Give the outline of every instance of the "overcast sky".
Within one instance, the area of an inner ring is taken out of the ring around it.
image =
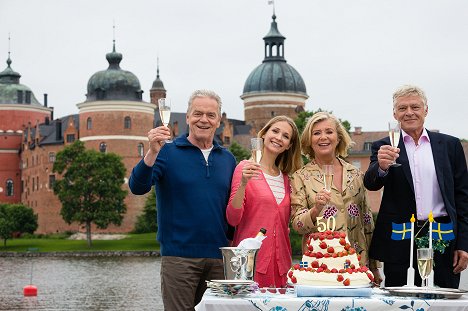
[[[199,88],[209,88],[219,93],[223,101],[223,110],[231,118],[244,119],[243,104],[240,98],[245,81],[252,70],[261,63],[264,57],[264,37],[270,29],[272,9],[267,0],[74,0],[0,0],[0,71],[5,68],[8,54],[8,34],[11,33],[11,50],[12,68],[21,74],[21,83],[30,87],[39,101],[43,104],[43,93],[49,93],[49,106],[55,107],[55,118],[78,113],[77,104],[84,101],[88,80],[95,72],[106,69],[108,65],[104,55],[112,50],[113,26],[115,20],[116,50],[124,55],[120,68],[133,72],[138,78],[144,91],[143,99],[149,102],[149,90],[156,75],[156,60],[159,54],[161,76],[168,94],[173,99],[174,111],[185,112],[190,92]],[[391,95],[396,88],[403,84],[415,84],[423,88],[428,96],[429,113],[425,127],[468,139],[468,1],[464,0],[275,0],[278,29],[285,37],[285,59],[303,76],[309,97],[305,110],[323,109],[333,111],[339,118],[348,120],[352,126],[362,126],[364,131],[385,130],[392,116]]]

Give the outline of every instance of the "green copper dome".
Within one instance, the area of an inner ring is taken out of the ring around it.
[[[86,101],[105,100],[119,100],[142,101],[142,92],[139,80],[133,73],[121,69],[119,65],[122,59],[122,54],[115,51],[115,43],[114,41],[113,52],[105,54],[109,64],[108,70],[99,71],[92,75],[88,82],[87,88]]]
[[[27,105],[42,106],[37,100],[34,95],[30,88],[24,85],[19,83],[21,75],[13,70],[11,66],[12,61],[8,55],[7,64],[7,68],[0,73],[0,104],[22,104]]]
[[[261,65],[257,66],[249,75],[244,85],[243,94],[270,92],[297,93],[307,95],[305,83],[300,74],[291,66],[287,63],[284,57],[284,42],[285,38],[278,30],[275,14],[273,16],[270,31],[263,39],[265,43],[265,57]]]

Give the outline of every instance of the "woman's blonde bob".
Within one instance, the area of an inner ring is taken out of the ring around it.
[[[301,145],[302,153],[310,159],[315,159],[315,153],[311,145],[312,131],[315,125],[320,122],[326,120],[332,120],[335,125],[338,137],[338,144],[335,151],[335,156],[344,158],[348,156],[348,150],[352,147],[353,143],[350,136],[342,124],[335,116],[328,112],[317,112],[310,117],[308,121],[301,137]]]

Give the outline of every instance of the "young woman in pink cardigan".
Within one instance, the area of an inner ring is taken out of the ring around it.
[[[226,213],[229,224],[236,227],[232,246],[237,246],[243,239],[256,236],[260,228],[266,228],[267,234],[257,255],[254,279],[261,287],[285,287],[287,279],[286,275],[291,266],[291,249],[289,235],[289,222],[291,213],[290,204],[290,187],[288,175],[291,174],[302,166],[299,135],[298,130],[293,120],[285,116],[278,116],[271,119],[260,131],[257,136],[263,139],[263,146],[262,155],[259,165],[250,160],[245,160],[239,163],[235,170],[232,181],[230,198]]]

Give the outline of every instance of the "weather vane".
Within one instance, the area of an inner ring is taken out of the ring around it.
[[[10,58],[10,54],[11,48],[10,44],[11,42],[10,33],[8,33],[8,58]]]
[[[268,0],[268,4],[273,6],[273,15],[275,15],[275,4],[274,0]]]

